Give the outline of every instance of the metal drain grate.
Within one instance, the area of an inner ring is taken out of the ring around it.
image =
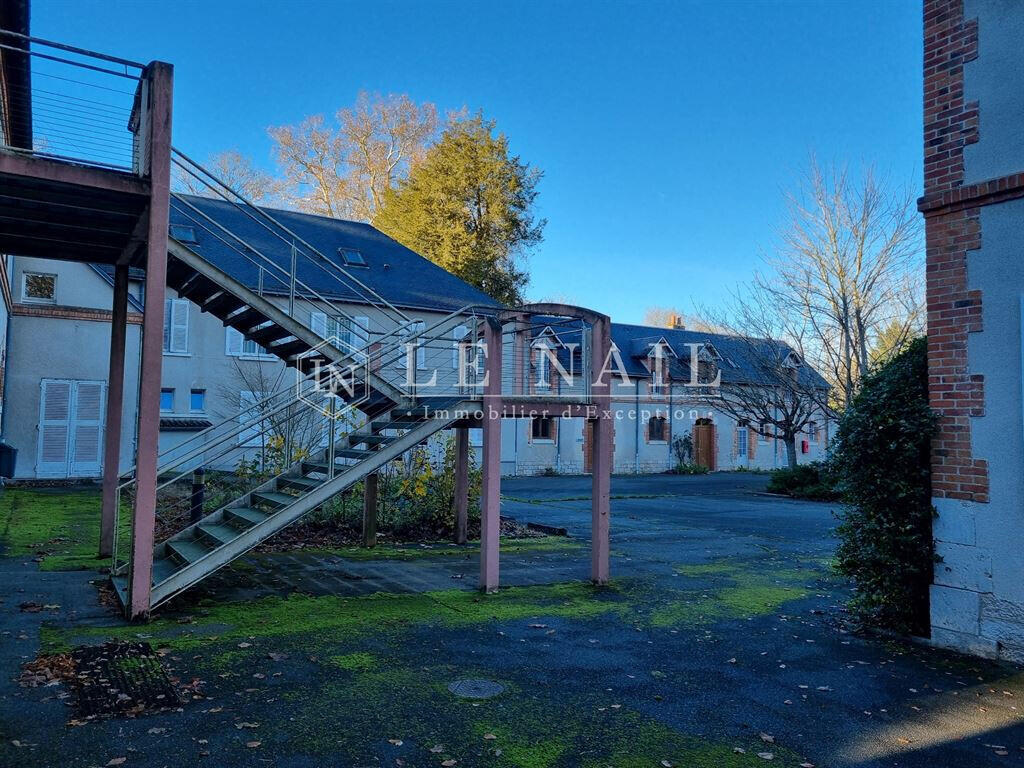
[[[465,679],[453,682],[448,687],[450,692],[462,698],[483,699],[490,698],[499,694],[504,691],[504,686],[496,682],[480,679]]]
[[[86,646],[75,649],[71,654],[75,664],[74,684],[75,692],[75,713],[78,718],[88,718],[112,715],[136,714],[148,711],[180,706],[180,699],[159,659],[148,643],[109,643],[98,646]]]

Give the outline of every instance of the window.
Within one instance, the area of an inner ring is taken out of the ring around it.
[[[188,354],[188,301],[183,299],[175,299],[167,298],[165,302],[165,308],[163,350],[165,354]]]
[[[553,442],[555,435],[555,417],[545,416],[543,417],[533,417],[531,424],[531,437],[534,442]]]
[[[760,426],[760,442],[765,444],[770,441],[769,434],[771,434],[771,425],[767,422],[762,422]]]
[[[550,388],[552,384],[551,377],[551,359],[552,349],[545,343],[540,343],[535,347],[534,358],[534,368],[535,372],[534,381],[538,389],[546,388]]]
[[[264,360],[275,359],[274,355],[270,354],[266,348],[247,338],[234,328],[226,327],[226,333],[225,354],[229,356]]]
[[[162,388],[160,396],[160,410],[166,412],[173,412],[174,408],[174,398],[175,390],[172,388]]]
[[[658,416],[654,416],[649,419],[648,426],[648,442],[667,442],[667,421],[664,417]]]
[[[650,394],[653,396],[662,396],[666,391],[666,371],[662,368],[654,367],[652,370],[652,378],[650,386]]]
[[[339,248],[338,252],[342,259],[344,265],[354,267],[369,267],[364,257],[359,250],[345,248]]]
[[[198,244],[194,227],[172,223],[169,227],[169,236],[174,239],[187,244]]]
[[[22,297],[25,302],[42,302],[55,303],[55,297],[56,275],[32,272],[24,272],[23,277],[23,286]]]
[[[747,426],[741,423],[737,427],[737,455],[740,457],[746,456],[748,452],[748,441],[749,431]]]
[[[192,389],[190,393],[190,412],[199,413],[205,412],[205,404],[206,390],[202,389]]]
[[[819,431],[816,422],[812,421],[807,424],[807,432],[811,440],[817,442],[819,438]]]
[[[310,328],[323,339],[335,339],[350,350],[360,350],[364,349],[369,340],[369,318],[365,316],[358,316],[352,317],[331,315],[321,312],[312,312],[310,316]]]

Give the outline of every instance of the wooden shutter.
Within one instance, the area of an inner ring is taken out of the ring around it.
[[[758,435],[754,429],[748,427],[748,441],[747,445],[748,453],[748,460],[756,460],[756,455],[758,440]]]
[[[468,327],[464,325],[459,325],[453,329],[452,333],[453,337],[452,368],[457,369],[459,365],[459,347],[463,340],[468,334]]]
[[[226,327],[225,348],[225,352],[226,356],[239,357],[243,355],[243,348],[244,336],[238,331],[231,327]]]
[[[39,430],[39,455],[36,474],[41,477],[66,477],[68,470],[68,449],[70,433],[71,399],[73,386],[72,381],[45,379],[41,382]]]
[[[71,449],[71,475],[77,477],[94,476],[99,475],[101,467],[103,424],[104,386],[102,382],[79,381],[75,383],[73,401],[73,423]]]
[[[188,301],[181,299],[174,299],[172,303],[171,344],[171,351],[184,354],[188,352],[188,334],[189,322]]]

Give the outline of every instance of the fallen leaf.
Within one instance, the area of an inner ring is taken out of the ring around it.
[[[766,743],[775,743],[774,737],[772,735],[762,732],[759,735],[761,740]]]
[[[106,765],[109,766],[117,766],[121,765],[125,763],[127,759],[126,757],[118,757],[110,760]]]
[[[242,643],[238,643],[237,647],[240,648],[247,648],[251,647],[252,644],[247,642],[240,642]]]
[[[401,746],[404,742],[400,739],[388,739],[389,743],[395,746]]]
[[[762,759],[770,761],[774,759],[773,753],[767,752],[761,752],[756,755]]]
[[[441,765],[445,768],[450,768],[457,764],[457,760],[453,759],[449,759],[442,761]]]
[[[259,727],[259,723],[245,722],[239,722],[234,725],[238,729],[248,728],[249,729],[254,729]]]
[[[443,745],[438,744],[438,745],[433,746],[429,751],[436,754],[440,753],[444,751],[444,749]]]
[[[260,741],[250,741],[245,743],[248,748],[256,748],[260,747],[262,742]]]
[[[497,738],[495,734],[491,733],[486,733],[483,735],[483,739],[488,740],[494,740]]]
[[[674,764],[668,760],[662,760],[660,764],[664,768],[673,768]]]
[[[288,658],[288,654],[275,652],[271,652],[267,654],[267,657],[273,661],[280,661]]]

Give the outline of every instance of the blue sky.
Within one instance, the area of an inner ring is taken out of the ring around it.
[[[556,298],[603,310],[620,322],[639,322],[650,305],[718,304],[757,268],[785,217],[783,196],[805,167],[812,150],[821,160],[871,164],[918,192],[921,182],[921,2],[507,2],[151,2],[34,0],[33,34],[141,61],[162,59],[175,64],[175,145],[198,159],[224,149],[238,149],[268,168],[272,166],[266,128],[351,104],[359,90],[402,93],[445,109],[466,106],[494,118],[523,159],[543,169],[538,212],[549,221],[544,242],[530,260],[530,299]]]

